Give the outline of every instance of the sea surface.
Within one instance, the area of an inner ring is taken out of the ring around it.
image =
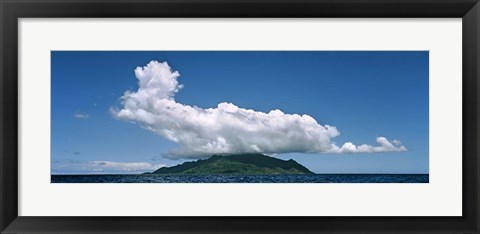
[[[138,175],[51,175],[51,183],[429,183],[429,174],[319,174],[297,175],[166,175],[144,174]]]

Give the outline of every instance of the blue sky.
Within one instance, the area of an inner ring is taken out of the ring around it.
[[[334,51],[288,52],[243,51],[239,52],[206,52],[193,51],[167,52],[163,51],[147,52],[129,52],[53,51],[52,55],[51,146],[52,174],[72,173],[137,173],[150,170],[160,166],[172,166],[190,159],[169,156],[171,151],[180,148],[197,149],[200,145],[187,146],[176,143],[159,134],[145,129],[144,122],[126,118],[119,118],[111,111],[126,109],[120,98],[128,90],[134,92],[139,89],[134,69],[148,65],[153,60],[167,63],[173,71],[179,71],[178,83],[184,86],[174,94],[174,102],[203,109],[216,108],[219,103],[231,103],[238,107],[266,113],[278,108],[285,114],[305,114],[315,119],[320,126],[331,125],[341,133],[328,139],[340,148],[346,142],[351,142],[358,146],[362,144],[377,146],[376,137],[386,137],[390,141],[398,139],[407,150],[403,151],[370,153],[330,153],[319,150],[312,152],[292,152],[268,153],[283,159],[293,159],[317,173],[428,173],[429,168],[428,133],[428,70],[429,56],[427,51],[369,52],[365,51],[345,52]],[[163,123],[149,126],[155,129]]]

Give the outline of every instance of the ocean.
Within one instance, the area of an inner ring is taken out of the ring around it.
[[[51,175],[51,183],[429,183],[429,174],[313,174],[291,175],[170,175],[148,174],[138,174],[134,175]]]

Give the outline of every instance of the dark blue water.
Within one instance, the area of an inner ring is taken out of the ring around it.
[[[295,175],[164,175],[146,174],[144,175],[51,175],[51,183],[429,183],[429,174],[329,174]]]

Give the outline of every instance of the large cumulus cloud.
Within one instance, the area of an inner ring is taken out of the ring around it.
[[[277,109],[272,110],[267,113],[241,108],[231,103],[222,102],[215,108],[204,109],[199,107],[182,104],[175,101],[174,96],[183,87],[178,81],[179,73],[175,71],[165,62],[152,61],[145,66],[136,68],[135,73],[139,87],[137,91],[126,91],[121,98],[122,102],[120,108],[112,108],[112,113],[116,118],[137,123],[144,128],[174,142],[178,143],[181,147],[168,153],[169,157],[188,158],[200,158],[216,154],[253,153],[265,153],[269,154],[297,152],[308,153],[352,153],[395,152],[406,151],[399,141],[395,140],[391,142],[385,137],[377,137],[378,146],[364,145],[357,146],[350,142],[346,142],[340,147],[334,144],[331,139],[341,134],[335,127],[328,125],[322,125],[309,115],[287,114]]]

